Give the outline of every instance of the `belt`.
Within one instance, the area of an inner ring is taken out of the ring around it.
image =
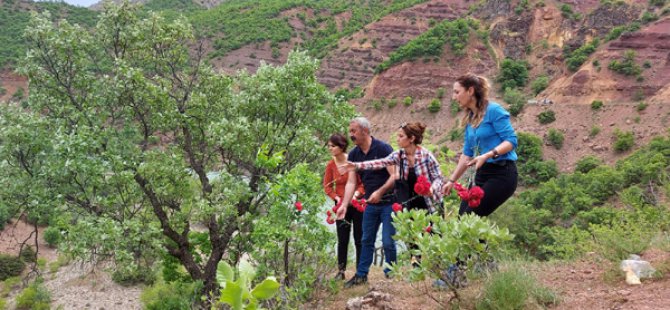
[[[498,160],[500,161],[488,162],[485,164],[489,164],[503,167],[506,166],[511,165],[515,163],[515,161],[509,160]]]

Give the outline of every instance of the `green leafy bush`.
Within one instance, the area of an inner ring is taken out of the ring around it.
[[[435,98],[433,99],[432,99],[428,106],[428,111],[432,113],[436,113],[440,111],[442,103],[441,103],[440,99]]]
[[[522,92],[517,89],[513,88],[506,88],[502,99],[509,105],[508,112],[513,116],[518,116],[522,111],[525,105],[527,100],[525,96]]]
[[[623,60],[614,60],[609,63],[608,68],[609,69],[618,73],[628,76],[638,76],[642,73],[642,69],[635,61],[636,52],[632,50],[626,50],[624,54]]]
[[[639,112],[645,110],[647,107],[649,105],[644,102],[641,102],[636,105],[636,110]]]
[[[594,110],[600,110],[602,108],[603,104],[604,103],[600,100],[594,100],[591,104],[591,109]]]
[[[507,58],[502,61],[501,66],[500,72],[496,80],[501,84],[501,90],[505,90],[509,88],[519,88],[523,87],[527,84],[528,80],[528,70],[529,64],[524,60],[515,60]]]
[[[158,282],[144,290],[139,298],[147,310],[172,310],[193,309],[198,298],[200,289],[199,288],[200,284],[196,283],[170,282],[172,283]]]
[[[463,19],[450,20],[446,19],[444,21],[413,39],[389,54],[389,58],[380,64],[375,70],[376,73],[383,72],[395,64],[408,60],[414,60],[426,56],[441,56],[445,43],[449,45],[454,54],[461,55],[467,43],[469,36],[469,29],[467,21]]]
[[[115,282],[124,286],[130,286],[141,283],[145,284],[150,285],[154,283],[156,279],[156,275],[152,268],[149,267],[139,266],[135,264],[131,264],[123,266],[117,266],[115,270],[112,274],[112,280]]]
[[[566,63],[568,67],[571,71],[575,71],[588,59],[589,55],[593,53],[597,48],[599,44],[599,40],[597,38],[592,41],[578,48],[571,52],[566,52],[565,55]]]
[[[457,115],[457,113],[461,111],[461,109],[457,101],[453,100],[451,100],[450,103],[450,114],[453,116]]]
[[[413,102],[412,97],[408,96],[403,99],[403,102],[405,106],[410,106]]]
[[[43,233],[43,237],[47,244],[52,247],[56,247],[59,243],[61,240],[61,232],[59,228],[52,226],[50,226],[45,229]]]
[[[32,247],[33,246],[27,245],[25,245],[21,248],[19,256],[24,262],[28,262],[32,263],[36,262],[36,253]]]
[[[0,281],[3,281],[8,278],[20,275],[25,267],[25,263],[18,257],[8,255],[4,254],[0,254]]]
[[[548,180],[554,177],[558,174],[558,169],[554,161],[543,161],[542,147],[543,143],[541,138],[535,135],[528,133],[520,132],[517,133],[518,141],[518,146],[516,150],[518,155],[519,183],[526,186],[539,184]]]
[[[590,137],[592,138],[596,136],[600,133],[601,129],[599,126],[595,125],[594,124],[590,130],[589,134],[589,138]]]
[[[624,132],[617,129],[614,133],[615,139],[613,145],[613,149],[617,152],[621,153],[630,150],[634,145],[634,137],[632,131]]]
[[[554,146],[557,149],[561,149],[563,145],[564,139],[564,134],[558,130],[551,128],[549,130],[547,134],[547,139],[550,145]]]
[[[513,269],[492,274],[487,280],[483,289],[483,295],[476,305],[476,309],[526,309],[531,304],[539,304],[543,306],[557,305],[559,302],[558,297],[555,292],[539,284],[534,277],[529,274],[521,267],[514,266]]]
[[[444,87],[440,87],[439,89],[438,87],[436,94],[436,98],[441,99],[444,97],[445,93],[445,89]]]
[[[29,286],[22,291],[16,298],[16,305],[17,309],[45,310],[50,309],[51,296],[47,289],[39,282],[35,282]]]
[[[549,83],[549,78],[545,75],[541,75],[531,82],[531,88],[533,91],[535,95],[537,95],[545,89],[546,89]]]
[[[539,114],[538,114],[537,118],[541,125],[542,124],[548,124],[555,121],[555,112],[552,110],[546,110],[548,111],[544,111]]]
[[[587,173],[603,164],[601,159],[595,156],[591,155],[588,155],[584,157],[577,161],[575,169],[576,172]]]
[[[398,103],[398,102],[397,98],[391,98],[388,102],[388,107],[391,108],[395,107]]]

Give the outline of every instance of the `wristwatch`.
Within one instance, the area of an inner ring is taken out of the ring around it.
[[[497,148],[493,148],[492,150],[493,154],[492,158],[495,159],[497,159],[500,155],[496,149]]]

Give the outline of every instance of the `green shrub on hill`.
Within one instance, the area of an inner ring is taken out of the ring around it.
[[[575,172],[587,173],[603,164],[601,159],[592,155],[589,155],[582,158],[576,163]]]
[[[613,149],[617,152],[621,153],[629,150],[633,147],[634,143],[633,131],[623,132],[617,129],[616,129],[614,133],[614,137],[615,139],[613,143]]]
[[[565,58],[566,64],[571,71],[576,71],[588,58],[596,49],[599,44],[599,40],[597,38],[589,43],[587,43],[571,52],[565,52]]]
[[[464,19],[457,19],[452,21],[446,20],[425,32],[389,54],[389,58],[380,64],[375,71],[377,73],[383,72],[395,64],[409,60],[414,60],[424,56],[441,56],[444,44],[449,44],[453,53],[457,55],[461,55],[466,47],[469,36],[469,27],[468,22]]]
[[[556,120],[555,113],[553,110],[546,110],[548,111],[544,111],[537,115],[537,118],[541,125],[542,124],[548,124],[553,122]]]
[[[527,100],[526,96],[522,92],[517,89],[513,88],[507,88],[504,93],[503,98],[504,102],[505,102],[509,105],[508,109],[509,113],[513,116],[517,116],[522,112]]]
[[[4,281],[6,279],[20,275],[24,268],[25,268],[25,264],[20,257],[12,256],[4,254],[0,254],[0,281]]]
[[[529,64],[524,60],[515,60],[507,58],[502,61],[500,71],[497,80],[501,85],[501,90],[505,90],[509,88],[522,88],[527,84],[528,80],[528,70]]]
[[[433,99],[432,99],[428,106],[428,111],[431,113],[436,113],[440,111],[441,109],[442,104],[440,100],[440,99],[435,98]]]
[[[541,138],[529,133],[521,132],[517,133],[518,141],[518,146],[516,150],[518,157],[518,164],[519,182],[521,185],[528,186],[537,185],[553,178],[558,174],[558,169],[554,161],[544,161],[543,156],[542,147],[543,143]]]
[[[635,61],[636,53],[632,50],[628,50],[624,52],[623,60],[614,60],[609,63],[608,68],[609,69],[618,73],[628,76],[638,76],[642,73],[643,69]]]
[[[550,128],[547,134],[547,139],[550,145],[554,146],[557,149],[561,149],[563,145],[564,140],[564,136],[562,132],[553,128]]]

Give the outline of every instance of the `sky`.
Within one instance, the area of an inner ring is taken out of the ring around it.
[[[72,5],[87,7],[91,5],[100,1],[101,0],[64,0],[62,1]]]

